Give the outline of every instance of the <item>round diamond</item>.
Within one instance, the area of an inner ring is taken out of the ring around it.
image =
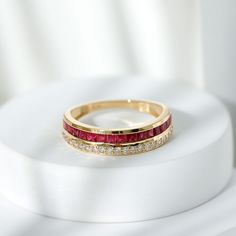
[[[82,150],[84,149],[84,145],[81,141],[78,145],[78,148]]]
[[[107,153],[108,155],[112,155],[113,153],[113,147],[109,146],[108,148],[107,146]]]
[[[85,151],[86,151],[90,152],[91,150],[91,146],[89,145],[85,145]]]
[[[157,148],[158,146],[158,145],[157,141],[153,141],[153,148]]]
[[[151,144],[150,143],[146,143],[145,145],[145,149],[148,151],[151,150]]]
[[[100,146],[98,147],[99,153],[104,153],[105,152],[105,148],[102,146]]]
[[[71,145],[75,147],[77,147],[77,141],[75,140],[71,140]]]
[[[167,135],[164,135],[163,140],[163,142],[166,142],[168,138]]]
[[[121,147],[117,147],[114,149],[114,153],[117,155],[120,155],[121,153]]]
[[[156,145],[156,142],[155,141],[151,141],[150,143],[151,149],[154,149]]]
[[[122,150],[123,154],[127,155],[129,152],[129,147],[123,147]]]
[[[98,147],[96,146],[92,146],[91,151],[95,153],[99,152],[98,151]]]
[[[133,153],[137,152],[136,151],[135,147],[133,146],[130,147],[130,152]]]
[[[138,146],[138,150],[139,152],[143,152],[144,150],[144,144],[139,144]]]
[[[74,139],[70,139],[69,142],[70,145],[74,146],[76,142]]]

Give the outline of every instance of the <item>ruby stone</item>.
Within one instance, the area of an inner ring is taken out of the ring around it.
[[[167,128],[167,122],[165,122],[160,126],[161,132],[164,132]]]
[[[154,129],[155,136],[160,134],[161,133],[160,126],[156,127]]]
[[[85,131],[80,130],[79,135],[80,140],[81,139],[86,140],[87,136]]]
[[[138,133],[138,138],[139,142],[141,140],[143,140],[147,138],[147,132],[146,131]]]
[[[94,133],[87,133],[86,138],[88,141],[93,141],[94,143],[97,139],[97,135]]]
[[[147,131],[148,138],[150,138],[154,136],[154,129],[151,129]]]
[[[128,134],[127,137],[127,141],[130,142],[136,142],[138,140],[138,136],[137,133],[133,133],[135,134]]]
[[[117,135],[116,143],[126,143],[127,141],[127,136],[125,135]]]
[[[109,143],[116,143],[117,139],[117,135],[107,135],[107,139],[106,142]]]
[[[102,134],[97,134],[97,142],[106,142],[106,135]]]
[[[167,121],[166,121],[162,124],[159,126],[154,128],[147,131],[143,131],[138,133],[128,134],[112,134],[108,135],[102,134],[97,134],[80,130],[77,129],[71,126],[64,121],[63,126],[66,131],[72,135],[81,139],[90,141],[94,142],[115,143],[120,143],[135,142],[147,139],[158,135],[165,131],[171,124],[172,119],[171,115],[170,115]]]

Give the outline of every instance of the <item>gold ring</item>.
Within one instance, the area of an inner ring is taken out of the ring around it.
[[[168,141],[172,133],[173,127],[171,114],[168,108],[163,104],[155,102],[140,100],[133,100],[129,99],[127,100],[115,100],[101,101],[85,104],[70,108],[64,115],[63,122],[63,136],[66,142],[78,150],[85,152],[108,156],[123,156],[141,153],[153,150],[159,147]],[[113,108],[127,108],[134,109],[140,112],[144,112],[153,115],[155,120],[127,128],[116,128],[112,129],[108,128],[102,128],[86,124],[80,121],[81,117],[89,113],[102,109],[110,109]]]

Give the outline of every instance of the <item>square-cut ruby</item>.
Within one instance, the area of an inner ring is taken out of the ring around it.
[[[159,126],[155,128],[154,127],[154,131],[155,135],[159,135],[161,132],[160,126]]]
[[[137,133],[133,133],[135,134],[128,134],[127,137],[127,141],[130,142],[134,142],[138,141],[138,137]]]
[[[97,142],[106,142],[106,135],[104,134],[97,134]]]
[[[70,133],[72,133],[73,129],[72,127],[67,124],[66,125],[66,130]]]
[[[90,133],[88,132],[86,137],[88,141],[92,141],[95,142],[97,138],[97,135],[94,133]]]
[[[167,122],[165,122],[160,126],[161,132],[164,132],[167,128]]]
[[[148,138],[150,138],[154,136],[154,129],[151,129],[147,131]]]
[[[117,135],[116,142],[119,143],[123,143],[127,142],[127,136],[125,135]]]
[[[64,120],[63,122],[63,126],[66,131],[67,129],[67,124]]]
[[[76,131],[76,129],[70,126],[69,127],[69,133],[73,135],[75,135]]]
[[[81,132],[77,129],[75,129],[73,130],[73,134],[75,137],[79,137],[79,132]]]
[[[88,134],[84,131],[80,130],[79,134],[79,138],[85,140],[86,140],[86,134]]]
[[[146,131],[138,133],[138,140],[143,140],[147,138],[147,132]]]
[[[117,135],[107,135],[107,140],[105,140],[109,143],[116,143],[117,141]]]

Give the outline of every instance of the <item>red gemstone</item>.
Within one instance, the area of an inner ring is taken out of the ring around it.
[[[74,136],[76,135],[76,131],[78,131],[73,127],[69,126],[68,128],[68,132]]]
[[[79,138],[85,140],[86,140],[86,132],[85,132],[81,130],[80,130],[79,134]]]
[[[64,129],[67,130],[67,124],[64,120],[63,125]]]
[[[160,126],[161,132],[164,132],[167,128],[167,122],[165,122]]]
[[[66,125],[66,129],[70,134],[72,131],[71,127],[72,129],[72,127],[67,124]]]
[[[70,132],[72,134],[74,130],[73,127],[69,126],[68,127],[69,134]]]
[[[119,143],[123,143],[127,142],[127,136],[125,135],[117,135],[117,137],[116,142]]]
[[[169,117],[168,120],[166,122],[166,126],[169,127]]]
[[[92,141],[95,142],[97,137],[97,135],[93,133],[87,133],[87,135],[86,136],[88,141]]]
[[[77,129],[74,129],[73,134],[75,137],[79,137],[79,132],[81,132]]]
[[[147,132],[148,138],[150,138],[154,136],[154,129],[149,130]]]
[[[106,142],[106,135],[102,134],[97,134],[97,142]]]
[[[109,143],[116,143],[117,141],[117,135],[107,135],[107,140],[105,140]]]
[[[138,133],[138,140],[143,140],[147,138],[147,132],[146,131]]]
[[[161,133],[160,126],[159,126],[154,129],[155,131],[155,135],[159,135]]]
[[[130,142],[136,142],[138,140],[138,136],[136,132],[135,134],[128,134],[127,137],[127,141]]]

